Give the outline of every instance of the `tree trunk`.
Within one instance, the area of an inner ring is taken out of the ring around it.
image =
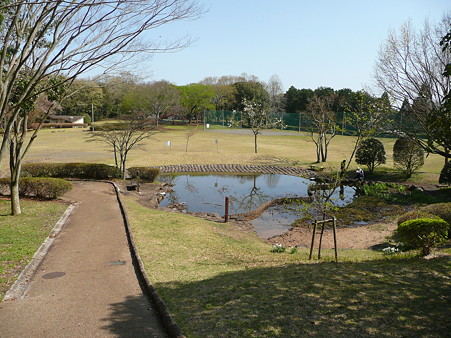
[[[10,142],[10,190],[11,211],[11,215],[17,215],[21,214],[20,200],[19,193],[20,168],[21,166],[20,162],[17,158],[15,143],[12,139]]]
[[[19,177],[15,178],[11,178],[10,192],[11,192],[11,214],[13,215],[17,215],[21,214],[21,210],[19,192]]]
[[[255,153],[258,153],[258,143],[257,141],[258,133],[254,133],[254,149]]]

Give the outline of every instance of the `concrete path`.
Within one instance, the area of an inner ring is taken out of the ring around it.
[[[135,274],[127,242],[125,230],[113,187],[109,183],[76,182],[72,191],[65,196],[80,203],[71,216],[32,280],[30,288],[24,299],[0,302],[0,337],[167,337],[155,311],[142,292]]]

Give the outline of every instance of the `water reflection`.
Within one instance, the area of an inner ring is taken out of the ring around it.
[[[312,183],[304,178],[284,175],[270,174],[260,175],[160,175],[158,181],[172,184],[174,191],[166,195],[165,199],[161,202],[160,206],[168,206],[169,204],[186,203],[187,210],[193,212],[200,212],[224,214],[224,200],[228,195],[230,203],[229,209],[230,214],[249,212],[274,199],[284,197],[308,197],[308,188]],[[299,207],[291,210],[281,207],[272,207],[252,222],[260,236],[267,238],[266,234],[270,232],[271,236],[288,230],[292,222],[301,216],[302,212]],[[337,190],[332,198],[339,207],[351,202],[355,191],[349,187],[343,187],[342,191]]]

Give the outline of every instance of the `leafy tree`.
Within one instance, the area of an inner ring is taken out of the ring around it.
[[[308,103],[308,99],[313,95],[313,90],[309,89],[296,89],[295,87],[291,86],[284,95],[285,99],[285,109],[287,113],[297,113],[305,111],[309,102]]]
[[[402,131],[414,138],[427,152],[439,154],[446,159],[451,157],[450,151],[451,145],[451,117],[449,107],[446,108],[446,97],[450,89],[450,80],[442,74],[451,60],[451,54],[448,48],[441,49],[439,43],[440,39],[445,46],[451,19],[450,14],[446,13],[441,22],[432,27],[427,21],[421,31],[414,31],[410,22],[405,23],[398,32],[393,31],[388,36],[379,53],[375,68],[375,78],[379,87],[390,95],[398,106],[402,105],[406,100],[411,105],[408,116],[410,120],[403,119]]]
[[[159,123],[160,116],[167,114],[179,103],[180,99],[179,91],[173,85],[166,81],[159,81],[149,84],[140,84],[132,87],[132,90],[125,94],[122,100],[121,108],[125,112],[140,112],[154,117],[157,126]]]
[[[262,83],[255,81],[248,81],[244,82],[238,82],[233,84],[235,91],[235,109],[242,111],[245,107],[243,102],[253,102],[258,105],[262,107],[267,107],[269,103],[269,95]]]
[[[244,108],[242,114],[242,119],[249,121],[249,127],[252,131],[254,135],[254,149],[255,153],[258,153],[258,136],[263,129],[276,128],[283,128],[283,121],[279,119],[273,117],[270,113],[268,109],[266,109],[261,105],[255,102],[244,99],[243,104]],[[232,124],[236,124],[238,122],[233,115]]]
[[[181,99],[180,100],[181,105],[185,108],[187,117],[188,117],[190,124],[193,119],[199,120],[203,112],[208,109],[214,109],[213,100],[215,93],[212,87],[208,85],[198,84],[189,84],[189,85],[177,87],[180,92]]]
[[[62,103],[62,114],[72,116],[86,114],[91,115],[94,111],[94,121],[100,119],[99,113],[104,104],[103,91],[96,82],[89,80],[75,80],[67,90],[67,94]]]
[[[235,93],[235,89],[232,85],[224,84],[215,84],[217,85],[212,85],[215,95],[213,99],[213,103],[216,111],[227,110],[233,110],[234,104]]]
[[[131,73],[127,72],[122,72],[115,76],[108,75],[104,76],[96,81],[98,85],[103,91],[103,106],[101,110],[102,116],[113,118],[118,116],[123,113],[121,106],[124,95],[132,90],[140,81],[140,77]]]
[[[381,141],[377,139],[373,138],[368,138],[363,140],[360,145],[356,152],[356,160],[355,158],[356,163],[367,166],[370,173],[373,173],[374,169],[381,164],[384,164],[386,161],[386,155],[384,147]]]
[[[407,136],[398,139],[395,143],[393,149],[393,158],[395,166],[406,174],[407,177],[409,177],[424,164],[424,152],[423,148],[419,145],[417,141]]]
[[[305,112],[304,115],[307,121],[307,128],[310,134],[310,138],[316,144],[316,149],[317,163],[327,161],[328,147],[332,139],[335,135],[338,127],[336,123],[335,113],[331,110],[332,104],[335,99],[335,95],[326,96],[320,97],[315,95],[309,99],[309,103]]]

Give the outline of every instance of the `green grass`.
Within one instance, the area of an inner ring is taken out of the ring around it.
[[[162,212],[148,209],[128,197],[124,200],[140,254],[145,264],[147,273],[183,331],[188,337],[247,336],[394,336],[441,336],[450,330],[448,303],[451,288],[449,256],[426,260],[407,254],[396,256],[384,256],[381,252],[365,250],[339,250],[340,263],[333,263],[333,250],[324,250],[322,263],[308,261],[308,249],[300,248],[296,254],[270,252],[272,247],[258,239],[255,234],[239,231],[230,224],[216,223],[185,215]]]
[[[28,263],[36,251],[48,235],[50,231],[68,206],[57,202],[21,200],[22,214],[18,216],[10,216],[10,202],[5,200],[0,200],[0,300],[3,298],[5,293]]]
[[[316,158],[314,145],[305,134],[292,131],[288,136],[259,135],[259,154],[254,154],[253,136],[249,135],[228,134],[205,131],[201,129],[189,142],[188,152],[185,152],[186,135],[187,127],[175,126],[166,128],[155,135],[153,139],[144,141],[141,146],[134,149],[130,152],[127,166],[140,166],[182,164],[271,164],[290,165],[295,164],[306,167],[314,162]],[[91,162],[113,164],[114,159],[110,149],[101,143],[87,142],[90,132],[85,129],[65,129],[41,130],[38,137],[26,158],[26,162]],[[332,141],[329,148],[329,161],[323,165],[327,168],[339,169],[341,160],[348,157],[352,150],[353,137],[337,135]],[[443,158],[437,155],[432,154],[425,159],[425,165],[407,181],[412,182],[437,183],[439,174],[444,164]],[[392,150],[395,139],[382,138],[387,154],[387,164],[377,167],[374,176],[377,179],[381,177],[401,181],[407,180],[393,169]],[[350,168],[351,174],[358,164],[352,163]],[[172,147],[165,146],[166,141],[171,141]],[[3,169],[7,168],[6,160]]]

